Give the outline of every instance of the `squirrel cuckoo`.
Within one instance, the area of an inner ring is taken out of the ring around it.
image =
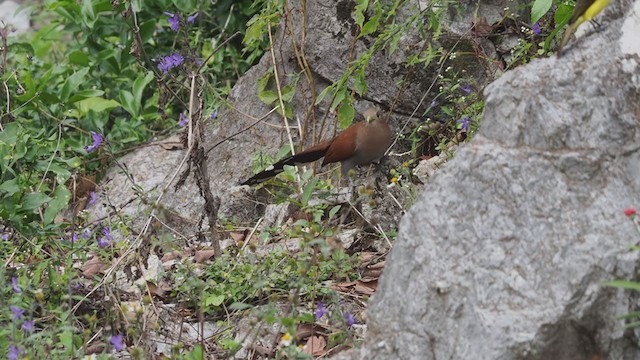
[[[332,163],[341,162],[342,166],[341,171],[344,176],[353,168],[358,165],[366,165],[381,158],[392,143],[391,130],[385,119],[378,118],[378,111],[372,107],[363,112],[364,120],[351,125],[332,139],[320,143],[294,155],[285,158],[277,162],[263,171],[256,174],[241,184],[252,186],[275,176],[283,171],[285,165],[293,166],[299,164],[308,163],[323,158],[322,166]]]

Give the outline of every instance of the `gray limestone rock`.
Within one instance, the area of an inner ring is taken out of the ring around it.
[[[400,233],[389,258],[378,291],[368,309],[368,338],[363,348],[339,355],[336,359],[573,359],[639,359],[638,330],[624,329],[624,321],[615,318],[638,309],[638,294],[604,286],[602,282],[615,279],[637,280],[639,253],[628,248],[640,240],[637,226],[623,214],[623,209],[640,205],[640,85],[639,19],[640,1],[613,1],[603,18],[608,20],[600,32],[573,40],[563,58],[540,59],[505,74],[486,89],[485,117],[479,134],[428,182],[425,192],[402,221]]]

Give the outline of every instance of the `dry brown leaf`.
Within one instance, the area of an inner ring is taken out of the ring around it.
[[[297,326],[296,333],[296,339],[299,341],[303,340],[313,335],[320,335],[327,336],[330,332],[328,328],[322,325],[313,323],[314,324],[308,323],[302,323]]]
[[[82,268],[82,275],[85,277],[90,278],[97,274],[102,273],[106,269],[106,265],[101,261],[99,257],[95,256],[84,264]]]
[[[253,345],[251,348],[259,355],[263,357],[272,357],[275,355],[273,350],[269,347],[261,345]]]
[[[248,230],[244,230],[246,231],[231,231],[229,234],[230,238],[237,244],[235,245],[240,245],[241,243],[245,241],[246,237],[248,234]]]
[[[164,141],[162,142],[158,142],[153,145],[159,145],[162,149],[171,151],[172,150],[179,150],[184,149],[184,144],[183,146],[182,142],[176,141]]]
[[[378,279],[362,279],[356,281],[355,290],[356,292],[367,295],[371,295],[374,294],[377,289],[378,285]]]
[[[307,341],[302,351],[307,354],[314,356],[319,356],[324,355],[325,351],[326,344],[326,340],[321,336],[311,336]]]
[[[173,251],[168,253],[167,253],[162,257],[161,262],[163,263],[180,258],[181,256],[181,252],[177,251]]]
[[[367,266],[368,269],[383,269],[385,265],[386,261],[381,261],[381,262]]]
[[[361,252],[359,255],[361,262],[365,263],[370,261],[374,259],[375,258],[380,256],[380,254],[376,252]]]
[[[345,283],[341,283],[333,284],[331,285],[331,289],[337,291],[347,292],[351,291],[351,288],[357,283],[355,282],[343,282]]]
[[[364,270],[362,275],[366,277],[368,277],[379,278],[382,274],[382,270],[372,269],[367,269],[365,270]]]
[[[211,258],[215,255],[215,250],[211,249],[213,250],[202,250],[196,251],[194,258],[195,263],[201,263]]]

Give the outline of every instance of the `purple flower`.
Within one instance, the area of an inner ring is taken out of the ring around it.
[[[176,52],[174,54],[162,57],[161,61],[158,65],[158,69],[162,71],[162,72],[166,74],[170,70],[175,67],[179,66],[184,62],[184,58],[181,54]]]
[[[89,200],[88,205],[92,205],[96,203],[98,199],[97,194],[96,195],[95,191],[91,191],[89,195]]]
[[[433,100],[430,105],[430,108],[432,108],[436,106],[436,102],[437,101]]]
[[[25,311],[25,310],[15,306],[10,306],[13,318],[14,321],[18,320],[22,318]]]
[[[17,277],[12,277],[12,287],[14,292],[17,293],[21,293],[22,291],[19,286],[18,279]]]
[[[465,116],[465,117],[459,120],[457,120],[457,123],[461,124],[460,129],[461,129],[466,132],[470,131],[469,130],[470,118]]]
[[[92,135],[93,143],[85,148],[85,150],[89,153],[93,152],[94,151],[100,147],[103,141],[104,140],[102,135],[93,131],[90,131],[91,135]]]
[[[539,35],[541,31],[539,22],[536,22],[533,27],[533,34],[535,35]]]
[[[123,342],[123,336],[121,335],[115,335],[110,337],[110,342],[114,347],[116,351],[119,351],[124,349],[125,348],[125,344]]]
[[[171,30],[175,31],[173,32],[178,32],[180,26],[179,21],[179,16],[176,14],[171,13],[167,12],[164,12],[165,15],[169,17],[168,21],[170,25]]]
[[[19,348],[18,348],[12,344],[9,348],[8,359],[11,360],[17,360],[21,353],[22,355],[23,351],[23,350]]]
[[[184,59],[184,58],[181,54],[176,52],[176,53],[173,54],[169,56],[171,60],[174,67],[178,67],[179,66],[183,63]]]
[[[468,84],[464,84],[466,85],[462,85],[460,88],[466,95],[470,94],[472,90],[471,86]]]
[[[84,228],[81,235],[83,239],[87,239],[91,237],[92,235],[92,231],[89,227],[85,227],[87,228]]]
[[[28,333],[33,333],[34,329],[35,321],[31,320],[26,320],[22,325],[21,329]]]
[[[196,13],[190,16],[188,16],[187,21],[187,23],[191,24],[195,24],[194,23],[199,14],[199,12],[196,12]]]
[[[181,113],[179,117],[179,121],[178,125],[181,127],[183,127],[187,125],[189,118],[183,113]]]
[[[159,70],[166,74],[173,66],[172,65],[167,59],[166,57],[163,57],[157,66]]]
[[[78,236],[77,233],[74,232],[71,234],[70,241],[72,244],[76,242],[78,240]]]
[[[328,309],[325,307],[323,303],[319,302],[317,305],[317,309],[314,313],[315,315],[316,321],[319,321],[322,317],[324,315],[328,313]]]
[[[10,235],[9,233],[3,233],[2,235],[2,239],[4,240],[8,240]]]
[[[343,315],[344,318],[346,323],[349,327],[355,324],[356,322],[355,318],[354,317],[351,313],[345,312]]]
[[[217,119],[218,115],[218,110],[214,110],[214,111],[211,115],[211,119],[212,121]]]
[[[111,234],[110,233],[110,227],[106,226],[103,229],[103,233],[104,237],[110,241],[114,240],[113,239]]]
[[[97,241],[99,249],[100,248],[104,248],[108,246],[110,242],[102,237],[98,237]]]

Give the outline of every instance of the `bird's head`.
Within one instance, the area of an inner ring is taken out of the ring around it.
[[[368,108],[363,114],[364,117],[367,123],[371,123],[377,120],[378,118],[378,110],[374,108]]]

